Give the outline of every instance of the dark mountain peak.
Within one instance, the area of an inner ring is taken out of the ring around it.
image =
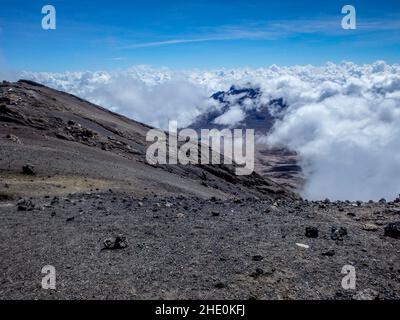
[[[207,128],[205,129],[215,128],[220,129],[232,126],[239,128],[255,129],[256,132],[264,134],[271,129],[276,120],[287,106],[286,102],[283,98],[271,99],[268,103],[264,103],[260,100],[262,93],[259,87],[246,86],[242,87],[232,85],[228,91],[219,91],[213,94],[210,98],[219,102],[219,106],[208,109],[204,113],[197,117],[190,127],[196,129]],[[223,125],[216,120],[235,106],[239,106],[244,114],[244,119],[238,123],[234,123]]]
[[[249,99],[253,100],[259,97],[261,92],[259,88],[245,87],[238,87],[234,85],[232,85],[228,91],[221,91],[214,93],[211,97],[211,98],[220,102],[221,103],[230,103],[235,96],[239,96],[237,97],[236,98],[236,103],[241,104],[244,100]]]

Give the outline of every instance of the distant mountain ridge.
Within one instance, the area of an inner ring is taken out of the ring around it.
[[[244,87],[239,87],[232,85],[228,91],[219,91],[211,95],[210,99],[213,99],[219,103],[219,107],[213,107],[207,110],[196,118],[189,127],[197,131],[204,129],[216,129],[221,130],[226,128],[245,129],[254,129],[256,136],[266,136],[273,128],[277,120],[281,118],[288,107],[287,103],[283,98],[273,99],[263,103],[261,97],[262,93],[260,88],[248,86]],[[300,189],[303,183],[302,170],[298,163],[298,158],[296,153],[283,147],[274,147],[268,146],[263,143],[257,142],[255,148],[256,156],[255,163],[256,171],[263,176],[269,178],[294,190]],[[236,108],[237,112],[242,118],[237,121],[229,123],[222,123],[217,121]]]
[[[215,93],[210,97],[220,104],[220,108],[211,108],[196,118],[189,127],[196,130],[199,129],[207,129],[211,128],[222,129],[229,126],[217,123],[216,120],[230,110],[233,106],[239,106],[245,115],[244,119],[234,124],[234,128],[243,129],[250,128],[255,130],[256,133],[260,134],[264,134],[272,128],[277,118],[271,111],[272,106],[284,110],[287,106],[283,98],[275,99],[271,99],[267,104],[263,104],[259,101],[261,94],[260,88],[253,88],[251,87],[239,88],[232,85],[228,91],[220,91]],[[251,103],[253,106],[247,106],[246,103]]]

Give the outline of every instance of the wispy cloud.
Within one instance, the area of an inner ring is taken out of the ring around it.
[[[114,61],[122,61],[126,60],[126,57],[115,57],[111,59]]]
[[[319,35],[332,36],[344,34],[346,31],[341,28],[341,20],[342,16],[327,17],[322,19],[292,20],[278,20],[267,22],[257,22],[240,25],[227,25],[210,28],[203,28],[194,33],[176,38],[171,35],[170,39],[157,41],[133,43],[118,47],[120,49],[130,49],[162,46],[191,43],[216,41],[237,40],[276,40],[298,35],[308,35],[312,34]],[[359,35],[368,32],[375,32],[396,31],[400,30],[400,22],[396,19],[389,19],[373,20],[359,20],[356,31]]]
[[[137,48],[152,47],[168,45],[179,44],[185,43],[202,42],[211,41],[222,40],[224,39],[216,38],[194,38],[192,39],[177,39],[161,41],[150,42],[138,43],[133,44],[121,47],[120,49],[130,49]]]

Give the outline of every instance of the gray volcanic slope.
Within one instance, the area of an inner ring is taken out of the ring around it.
[[[148,165],[144,159],[146,126],[69,95],[29,82],[0,84],[0,299],[400,299],[400,198],[393,202],[365,203],[306,201],[276,184],[255,174],[245,177],[234,176],[232,168],[221,166],[172,166],[156,167]],[[56,269],[55,290],[43,290],[41,269],[49,264]],[[356,273],[356,288],[342,288],[342,267],[352,265]]]
[[[70,95],[27,81],[20,81],[16,83],[4,83],[0,85],[0,174],[3,181],[9,185],[8,190],[2,190],[3,196],[15,197],[22,195],[66,193],[94,189],[112,189],[130,190],[136,194],[175,194],[184,193],[206,198],[212,197],[227,198],[237,195],[244,196],[249,195],[267,198],[286,197],[293,198],[297,197],[275,183],[256,174],[244,177],[239,177],[235,175],[232,167],[222,166],[151,166],[145,160],[146,146],[145,136],[150,127],[119,115]],[[21,168],[27,164],[34,165],[37,176],[27,177],[21,174]]]

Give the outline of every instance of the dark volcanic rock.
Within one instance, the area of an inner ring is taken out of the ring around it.
[[[336,240],[340,241],[344,240],[344,237],[347,236],[348,233],[346,228],[342,227],[332,227],[331,232],[331,238],[332,240]]]
[[[384,235],[390,237],[397,239],[400,239],[400,221],[396,222],[395,222],[387,224],[384,229]]]
[[[331,257],[335,255],[335,251],[332,249],[331,249],[327,251],[322,253],[322,256],[326,256]]]
[[[256,255],[252,257],[253,261],[261,261],[265,258],[264,257],[260,255]]]
[[[31,165],[27,164],[22,167],[22,172],[26,175],[36,175],[36,173],[34,167]]]
[[[211,212],[212,216],[216,217],[220,216],[220,213],[216,211],[213,211]]]
[[[250,276],[251,277],[256,278],[264,274],[264,270],[260,268],[258,268],[254,271],[256,272],[251,273]]]
[[[319,232],[318,228],[314,227],[306,227],[305,234],[306,237],[311,238],[317,238],[319,234]]]
[[[103,249],[115,250],[118,249],[125,249],[128,245],[126,239],[126,237],[122,236],[118,236],[114,238],[116,239],[110,238],[108,238],[104,240],[103,245],[104,243],[104,247]]]
[[[30,200],[22,199],[18,201],[17,206],[19,211],[32,211],[35,207],[34,203]]]

